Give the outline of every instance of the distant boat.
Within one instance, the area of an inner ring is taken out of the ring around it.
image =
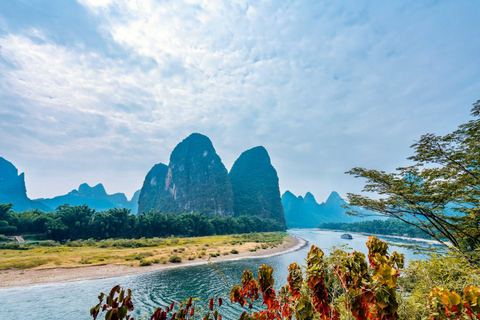
[[[350,240],[354,238],[351,236],[352,235],[346,233],[347,234],[344,234],[340,237],[343,239],[347,239]]]

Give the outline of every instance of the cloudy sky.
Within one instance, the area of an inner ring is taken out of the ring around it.
[[[228,170],[242,151],[258,145],[266,146],[279,175],[281,191],[290,190],[297,195],[310,191],[322,202],[333,189],[343,196],[348,192],[360,192],[363,183],[343,173],[355,166],[390,170],[408,163],[405,159],[411,154],[410,145],[424,132],[443,134],[455,129],[458,124],[468,121],[471,104],[480,98],[480,1],[286,1],[187,0],[183,1],[123,0],[14,0],[0,2],[0,155],[15,164],[26,176],[28,194],[30,198],[49,197],[66,193],[84,182],[91,184],[103,183],[109,193],[125,192],[129,198],[140,187],[147,172],[156,162],[168,163],[170,153],[177,143],[194,131],[209,136]]]

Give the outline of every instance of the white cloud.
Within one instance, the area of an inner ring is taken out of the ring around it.
[[[79,0],[78,2],[85,6],[87,6],[92,9],[105,8],[112,4],[114,2],[111,0]]]
[[[15,126],[24,130],[11,139],[35,140],[13,156],[34,152],[39,157],[77,158],[85,162],[84,153],[105,163],[129,158],[147,168],[157,161],[166,161],[170,150],[189,133],[196,131],[209,135],[227,166],[245,149],[261,144],[266,146],[278,168],[285,188],[303,188],[297,178],[318,167],[324,172],[311,178],[331,181],[355,163],[375,166],[403,159],[411,139],[421,133],[444,128],[445,119],[454,114],[451,102],[462,98],[469,101],[479,82],[464,84],[475,79],[478,69],[471,67],[472,58],[465,55],[472,46],[456,41],[461,31],[449,35],[440,23],[451,10],[449,4],[439,3],[435,16],[424,3],[411,2],[411,6],[397,7],[393,4],[363,5],[354,0],[346,5],[335,2],[269,1],[126,1],[78,0],[91,12],[109,50],[103,50],[81,43],[70,47],[50,36],[57,31],[42,32],[37,26],[0,37],[0,74],[0,97],[13,102],[0,104],[0,111],[16,122],[0,121],[0,132],[6,134]],[[382,152],[396,141],[405,141],[400,153]],[[446,48],[455,45],[463,49],[459,54]],[[32,123],[42,130],[27,130]],[[313,191],[314,182],[308,182],[306,187]],[[298,158],[306,163],[300,166]]]

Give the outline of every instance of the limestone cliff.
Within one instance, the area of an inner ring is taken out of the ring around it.
[[[139,199],[139,212],[146,211],[153,209],[168,213],[196,212],[223,215],[233,215],[233,194],[227,171],[220,158],[217,154],[209,138],[195,132],[179,143],[171,153],[169,165],[157,164],[147,175]]]
[[[250,215],[273,219],[285,225],[285,219],[281,201],[279,186],[279,181],[276,170],[272,165],[267,150],[263,147],[259,146],[243,152],[233,165],[229,175],[234,197],[234,208],[235,216]]]
[[[0,203],[13,203],[13,210],[16,211],[33,210],[31,209],[49,210],[49,208],[43,204],[28,198],[25,183],[25,178],[24,173],[18,174],[18,170],[12,163],[1,157],[0,158]]]

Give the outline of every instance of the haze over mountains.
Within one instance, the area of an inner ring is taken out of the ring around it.
[[[91,187],[85,183],[68,193],[48,199],[44,198],[32,200],[27,197],[23,172],[18,176],[18,171],[13,164],[0,157],[0,203],[14,202],[14,211],[38,209],[46,211],[51,211],[64,204],[75,205],[86,205],[98,211],[105,211],[112,208],[127,208],[134,214],[152,210],[178,214],[186,212],[204,213],[209,215],[236,216],[248,215],[273,219],[290,228],[313,228],[323,222],[357,222],[365,219],[346,215],[345,202],[334,190],[325,203],[318,203],[309,191],[303,198],[287,191],[280,198],[279,178],[266,149],[260,145],[242,153],[228,172],[209,138],[199,133],[193,133],[178,144],[172,151],[168,165],[160,163],[153,166],[146,176],[142,187],[129,201],[123,193],[108,194],[101,183]]]
[[[102,184],[97,184],[96,186],[92,187],[85,183],[84,183],[79,186],[78,190],[75,189],[65,195],[58,196],[53,198],[40,198],[35,200],[44,204],[50,208],[54,209],[61,205],[68,204],[72,206],[86,204],[90,207],[95,209],[98,211],[105,211],[114,208],[122,208],[131,209],[132,213],[136,214],[138,206],[137,204],[140,191],[135,192],[130,202],[127,198],[124,193],[117,193],[109,195]]]
[[[313,228],[317,227],[319,223],[328,222],[342,222],[347,223],[363,221],[367,220],[380,219],[379,217],[359,217],[346,214],[347,210],[344,206],[348,205],[339,195],[337,192],[333,191],[325,202],[319,204],[313,195],[309,192],[306,193],[305,197],[295,195],[287,190],[282,196],[282,203],[284,210],[288,228]],[[360,208],[355,207],[356,210],[365,214],[373,214],[373,212],[369,212]]]
[[[0,157],[0,203],[14,203],[16,211],[20,211],[37,209],[44,210],[49,210],[49,208],[40,202],[32,200],[27,197],[25,182],[25,177],[24,173],[18,174],[18,170],[13,164],[2,157]]]

